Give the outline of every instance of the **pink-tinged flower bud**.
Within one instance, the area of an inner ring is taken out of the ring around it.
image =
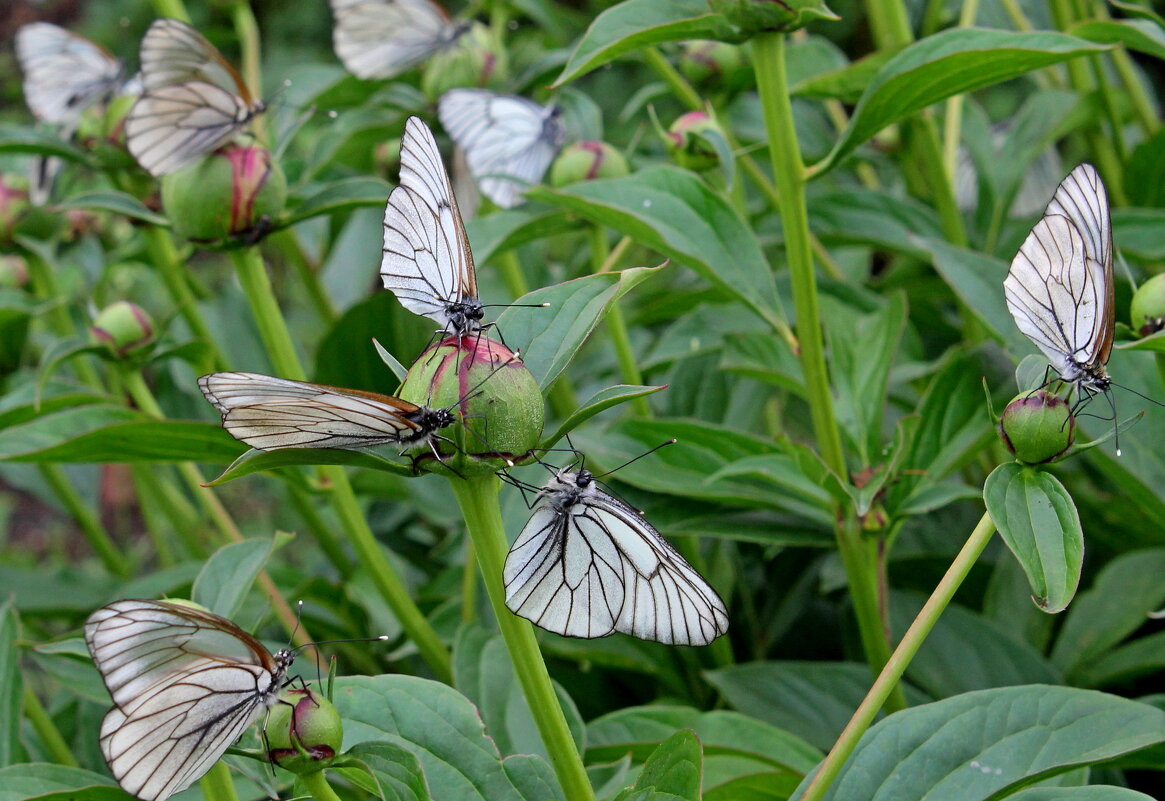
[[[442,455],[439,463],[426,443],[415,452],[419,466],[427,470],[466,477],[491,473],[521,459],[538,445],[544,421],[544,402],[537,382],[518,356],[503,345],[482,335],[468,335],[462,338],[448,337],[422,353],[410,370],[400,391],[401,398],[430,407],[450,409],[460,418],[459,422],[438,432],[453,442],[435,441]]]
[[[684,114],[675,120],[665,135],[664,140],[665,147],[674,160],[682,167],[695,171],[701,171],[711,169],[719,163],[719,157],[715,148],[710,141],[710,137],[723,137],[724,133],[718,124],[707,113],[700,111],[692,111]]]
[[[29,209],[28,181],[25,177],[12,174],[0,174],[0,241],[5,241],[10,239],[16,225]]]
[[[100,312],[94,320],[90,330],[91,338],[95,344],[104,344],[116,357],[126,357],[152,344],[155,338],[155,327],[149,315],[140,307],[127,301],[119,301],[108,306]]]
[[[421,90],[434,102],[450,89],[467,87],[486,88],[503,88],[508,80],[508,61],[505,51],[497,48],[497,42],[486,26],[474,21],[466,32],[462,34],[455,45],[436,54],[426,61],[421,80]]]
[[[229,144],[186,168],[161,178],[162,203],[176,233],[194,241],[215,242],[234,237],[246,237],[264,223],[277,217],[283,209],[286,193],[286,178],[267,150],[261,147]]]
[[[751,66],[743,57],[738,47],[724,42],[705,40],[695,40],[682,43],[678,64],[681,73],[693,83],[702,86],[713,86],[738,91],[748,85],[752,78]]]
[[[1075,420],[1066,401],[1042,390],[1029,393],[1021,393],[1007,405],[1001,417],[999,431],[1005,445],[1018,461],[1033,464],[1048,462],[1063,454],[1073,444],[1075,431]]]
[[[749,36],[764,32],[779,31],[789,32],[800,28],[816,19],[839,20],[838,16],[828,8],[822,0],[708,0],[712,11],[722,15],[745,34]]]
[[[1147,336],[1165,328],[1165,272],[1151,277],[1139,287],[1133,297],[1130,308],[1130,325],[1142,336]]]
[[[319,692],[307,687],[287,690],[272,710],[265,729],[269,760],[290,772],[301,775],[317,772],[327,767],[334,761],[342,746],[343,730],[341,717],[331,702]]]
[[[562,150],[551,167],[549,181],[552,186],[559,187],[581,181],[626,176],[630,171],[629,165],[621,152],[608,143],[599,141],[580,141],[569,145]]]
[[[0,255],[0,289],[18,289],[23,287],[28,283],[29,273],[26,261],[23,257],[16,255]]]

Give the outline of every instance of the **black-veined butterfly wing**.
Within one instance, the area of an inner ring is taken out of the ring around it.
[[[73,126],[87,107],[106,98],[116,90],[122,74],[122,64],[101,47],[86,39],[50,23],[38,22],[24,25],[17,31],[15,39],[17,56],[24,74],[24,95],[29,108],[38,119],[53,124]]]
[[[254,373],[224,372],[200,377],[199,386],[205,396],[222,415],[224,428],[237,439],[259,450],[291,448],[329,448],[352,449],[388,444],[417,442],[430,434],[445,420],[433,419],[442,415],[394,397],[272,377]]]
[[[1074,169],[1061,183],[1043,217],[1030,232],[1013,261],[1004,284],[1006,302],[1019,329],[1044,353],[1061,378],[1068,382],[1106,389],[1108,382],[1104,367],[1111,351],[1113,328],[1111,227],[1106,192],[1097,172],[1091,165],[1083,164]]]
[[[140,50],[143,86],[147,92],[164,87],[190,82],[202,82],[214,84],[224,90],[235,93],[249,106],[253,101],[245,84],[235,69],[203,35],[186,23],[175,19],[163,18],[154,21],[143,38]]]
[[[477,294],[475,268],[468,238],[439,149],[429,128],[418,117],[409,117],[402,139],[400,183],[390,194],[385,213],[382,263],[380,271],[385,287],[391,290],[405,308],[434,320],[451,333],[463,335],[480,329],[481,307]]]
[[[508,554],[503,573],[508,609],[545,629],[567,636],[589,638],[605,636],[615,631],[668,644],[705,645],[728,630],[727,610],[717,594],[637,511],[597,488],[588,472],[559,471],[540,492],[542,498]]]
[[[391,78],[455,42],[466,27],[452,21],[441,7],[428,0],[330,0],[335,22],[333,31],[334,49],[347,70],[361,79],[372,80]]]
[[[483,194],[501,208],[510,208],[519,203],[524,190],[540,181],[562,146],[564,130],[556,107],[544,107],[526,98],[497,94],[483,89],[455,89],[444,94],[439,101],[438,112],[442,124],[456,144],[464,150],[469,167]]]
[[[123,789],[145,801],[162,801],[200,778],[266,707],[271,705],[284,685],[286,671],[295,657],[287,650],[273,656],[258,641],[226,619],[210,613],[163,601],[121,600],[101,608],[92,614],[85,625],[85,641],[115,703],[102,722],[100,745],[111,771]]]

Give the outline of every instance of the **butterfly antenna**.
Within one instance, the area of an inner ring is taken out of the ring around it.
[[[1127,386],[1118,384],[1112,382],[1112,386],[1116,386],[1123,390],[1131,393],[1141,398],[1160,407],[1165,408],[1165,403],[1162,402],[1147,396]]]
[[[347,643],[370,642],[387,641],[392,638],[388,635],[381,635],[376,637],[356,638],[349,638],[335,639],[311,642],[291,649],[294,652],[301,650],[308,647],[341,643]]]
[[[631,459],[619,466],[600,475],[594,476],[595,480],[601,478],[622,469],[635,462],[665,447],[676,443],[677,439],[673,438],[664,442],[641,454]]]

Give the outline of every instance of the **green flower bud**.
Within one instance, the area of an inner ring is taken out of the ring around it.
[[[1142,336],[1147,336],[1165,328],[1165,272],[1152,277],[1141,285],[1133,296],[1130,308],[1130,326]]]
[[[709,5],[713,12],[720,14],[744,33],[750,36],[763,32],[776,31],[789,32],[800,28],[817,19],[836,20],[841,19],[826,6],[823,0],[709,0]]]
[[[28,180],[22,176],[10,174],[0,174],[0,240],[9,240],[16,225],[29,209],[28,186]]]
[[[417,461],[427,470],[466,477],[494,472],[519,460],[538,445],[544,421],[544,405],[539,386],[519,357],[503,345],[484,336],[470,335],[460,338],[448,337],[425,351],[412,366],[400,391],[402,399],[434,408],[449,408],[459,415],[461,422],[440,432],[454,442],[435,442],[442,455],[439,463],[428,444],[422,444]]]
[[[552,186],[559,187],[580,181],[626,176],[630,171],[629,165],[621,152],[608,143],[599,141],[580,141],[569,145],[562,150],[551,167],[549,181]]]
[[[0,255],[0,289],[19,289],[27,284],[29,277],[29,272],[25,259],[17,255]]]
[[[269,761],[299,776],[316,772],[327,767],[334,761],[342,746],[343,730],[341,717],[331,702],[321,694],[305,687],[286,691],[277,705],[273,707],[265,729]]]
[[[451,89],[466,87],[491,88],[503,88],[507,81],[507,59],[504,50],[499,50],[496,41],[486,26],[478,22],[473,22],[465,33],[458,39],[457,44],[438,53],[427,61],[421,78],[421,89],[430,99],[435,100]]]
[[[999,431],[1005,445],[1018,461],[1033,464],[1048,462],[1063,454],[1074,442],[1075,420],[1066,401],[1042,390],[1030,393],[1021,393],[1007,405],[1001,417]]]
[[[124,357],[141,350],[152,343],[155,338],[155,330],[152,320],[146,312],[138,306],[127,301],[119,301],[108,306],[100,312],[94,320],[90,330],[91,338],[94,343],[105,345],[116,357]]]
[[[677,118],[664,137],[664,144],[670,156],[682,167],[695,171],[709,170],[718,164],[719,156],[706,136],[724,136],[722,129],[707,113],[700,111],[691,111]]]
[[[199,161],[177,172],[163,177],[161,183],[163,206],[177,234],[195,241],[214,242],[233,237],[247,237],[266,221],[275,218],[282,211],[286,195],[286,180],[282,171],[265,148],[228,144]]]
[[[681,72],[692,83],[703,86],[717,86],[735,90],[743,88],[748,85],[752,78],[752,68],[743,57],[738,47],[724,42],[705,40],[695,40],[682,43],[678,66]]]

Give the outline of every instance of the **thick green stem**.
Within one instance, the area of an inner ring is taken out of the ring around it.
[[[81,530],[87,540],[106,568],[116,576],[127,579],[132,573],[132,566],[127,559],[119,550],[94,511],[84,502],[58,464],[39,464],[39,471]]]
[[[225,763],[220,760],[214,764],[211,768],[199,781],[201,791],[205,801],[240,801],[232,780],[229,769]]]
[[[301,243],[293,228],[288,228],[273,234],[269,239],[281,248],[285,258],[295,272],[297,279],[307,292],[309,299],[323,323],[329,327],[338,319],[338,313],[320,278],[318,266],[312,263],[304,251]]]
[[[212,349],[215,366],[226,371],[230,367],[224,360],[209,327],[202,316],[196,304],[196,300],[185,275],[186,267],[166,229],[156,226],[145,226],[144,231],[148,254],[159,272],[178,311],[196,338],[202,340]]]
[[[461,611],[460,618],[462,623],[472,623],[477,621],[477,599],[478,577],[477,561],[472,540],[467,540],[466,545],[465,562],[463,570],[461,593]]]
[[[304,522],[312,533],[325,555],[343,578],[349,578],[354,571],[354,566],[344,550],[342,541],[334,534],[313,503],[310,494],[298,487],[289,487],[288,495],[299,516]]]
[[[552,684],[530,623],[510,612],[506,606],[502,575],[508,545],[498,503],[499,480],[493,475],[468,480],[450,479],[451,484],[465,520],[481,570],[487,593],[521,687],[567,801],[594,801],[595,796]]]
[[[943,165],[947,175],[951,176],[955,175],[957,164],[957,157],[961,136],[961,126],[964,103],[964,95],[957,95],[947,99],[943,136]],[[965,0],[959,17],[959,27],[969,27],[974,25],[979,5],[979,0]]]
[[[643,381],[630,340],[629,333],[620,307],[616,304],[611,305],[606,318],[606,327],[616,353],[622,379],[627,385],[642,385]],[[601,226],[593,225],[590,229],[592,269],[595,273],[602,272],[610,253],[610,249],[605,230]],[[630,401],[637,417],[649,419],[653,416],[650,405],[643,396]]]
[[[62,338],[76,336],[76,327],[67,306],[61,302],[64,297],[56,281],[52,266],[33,251],[27,250],[25,254],[30,273],[31,282],[37,298],[52,304],[47,312],[48,321],[55,333]],[[94,388],[102,388],[102,381],[89,356],[83,356],[71,359],[71,368],[82,383]]]
[[[820,801],[887,699],[915,655],[990,540],[995,528],[989,516],[985,513],[910,627],[826,758],[803,796],[801,801]]]
[[[242,58],[242,77],[253,98],[262,98],[261,57],[261,45],[259,28],[248,0],[237,0],[229,7],[236,34],[240,42]],[[251,128],[255,137],[265,148],[268,144],[265,121],[261,114],[251,121]]]
[[[151,0],[157,14],[161,17],[167,17],[177,19],[189,23],[191,20],[182,0]]]
[[[339,466],[321,466],[319,475],[330,485],[332,501],[361,563],[370,574],[376,587],[439,680],[450,683],[452,676],[449,651],[410,596],[403,580],[381,550],[360,508],[354,491],[343,468]],[[288,328],[277,303],[261,257],[255,248],[245,248],[232,254],[237,272],[271,361],[280,377],[303,382],[307,376],[295,350]]]
[[[501,275],[507,290],[515,300],[522,297],[529,291],[528,286],[517,255],[513,250],[506,250],[494,256],[493,261]]]
[[[173,566],[176,562],[172,546],[167,536],[168,530],[174,528],[173,518],[164,510],[157,478],[153,475],[156,465],[135,464],[130,466],[131,474],[135,492],[148,536],[153,547],[160,567],[165,568]],[[164,524],[163,518],[169,522]]]
[[[307,790],[316,801],[340,801],[340,797],[331,787],[326,780],[325,775],[325,771],[320,771],[307,774],[300,777]]]
[[[56,763],[78,768],[78,763],[71,750],[32,688],[26,683],[23,688],[23,704],[24,716],[30,721],[49,757]]]

